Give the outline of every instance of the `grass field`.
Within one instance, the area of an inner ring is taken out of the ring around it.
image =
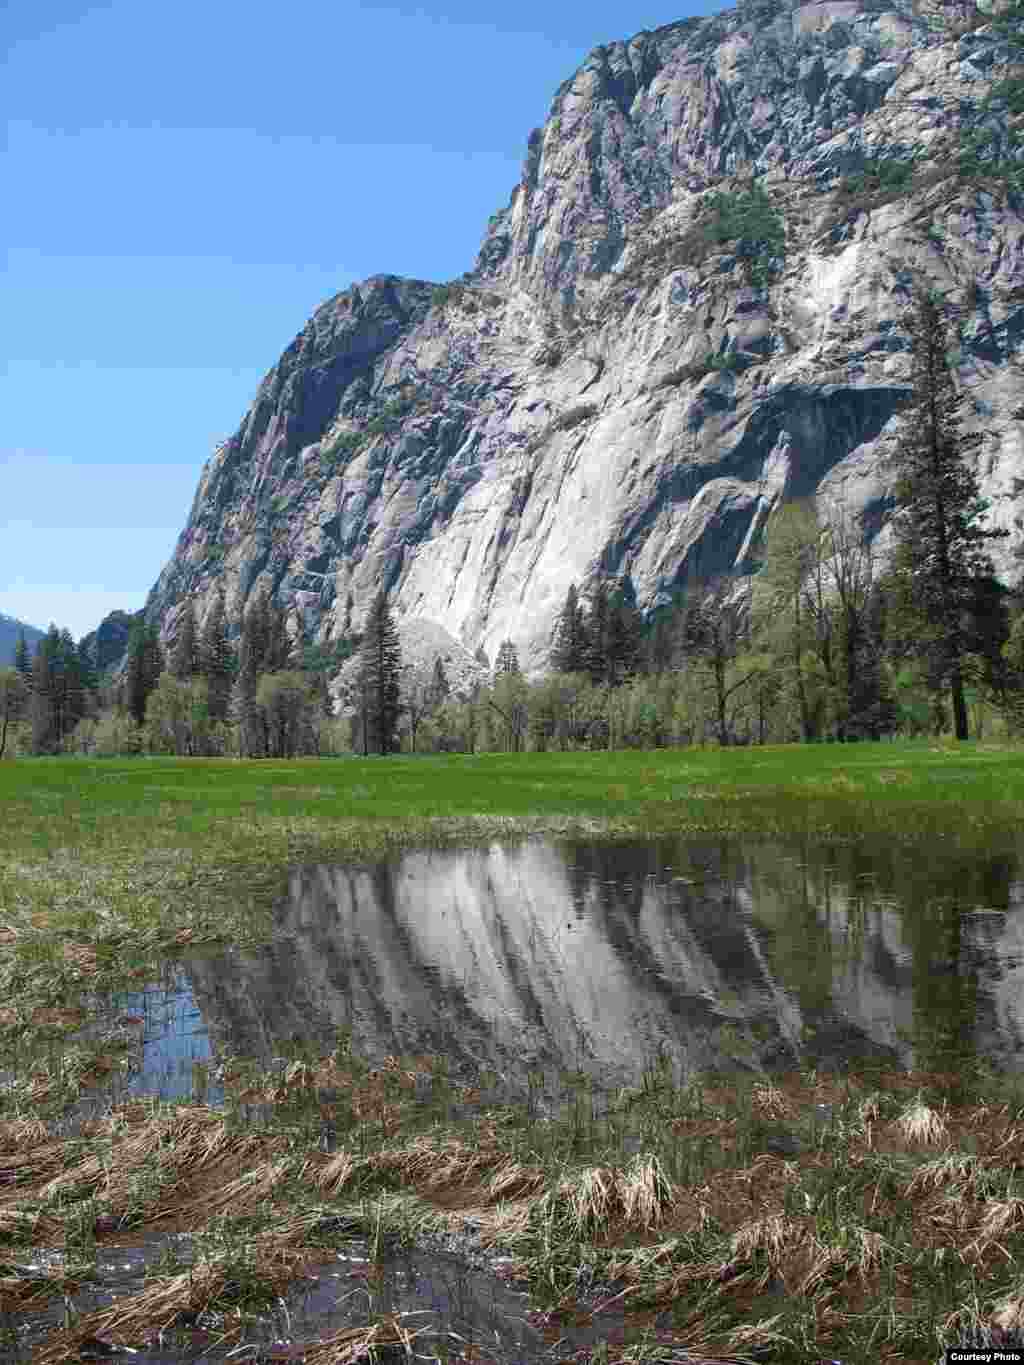
[[[46,1365],[75,1360],[89,1337],[136,1345],[163,1324],[173,1331],[200,1311],[258,1312],[344,1231],[362,1230],[377,1249],[473,1211],[496,1244],[509,1251],[536,1304],[571,1313],[583,1269],[621,1285],[626,1322],[593,1361],[679,1361],[681,1350],[794,1364],[827,1356],[851,1364],[936,1361],[941,1346],[983,1329],[1013,1339],[1024,1322],[1024,1099],[1015,1080],[974,1069],[921,1074],[670,1079],[654,1062],[609,1114],[598,1117],[581,1076],[572,1113],[543,1122],[520,1106],[454,1119],[444,1058],[405,1058],[373,1073],[343,1043],[328,1058],[297,1053],[286,1075],[262,1075],[239,1062],[224,1110],[132,1102],[68,1140],[47,1126],[111,1068],[110,1043],[77,1039],[93,994],[154,973],[168,957],[197,942],[258,942],[289,864],[378,857],[415,843],[454,844],[529,834],[624,837],[711,832],[838,839],[882,836],[982,853],[1018,847],[1024,823],[1024,750],[889,743],[717,751],[459,756],[245,763],[202,760],[25,760],[0,764],[0,1072],[0,1330],[87,1276],[100,1246],[168,1225],[195,1231],[199,1268],[166,1263],[141,1295],[53,1332],[33,1357]],[[309,1365],[355,1362],[374,1337],[379,1360],[404,1356],[401,1325],[379,1322],[311,1349]],[[61,1271],[24,1273],[28,1251],[43,1245],[65,1249]],[[256,1094],[272,1113],[257,1129],[240,1116]],[[339,1137],[335,1154],[317,1147],[325,1114]],[[417,1071],[433,1078],[429,1103],[414,1082]],[[779,1155],[781,1129],[798,1145]]]
[[[416,843],[443,845],[545,832],[567,836],[625,836],[696,833],[798,834],[830,840],[877,834],[923,843],[938,837],[965,850],[991,848],[1024,827],[1024,749],[970,744],[957,747],[907,742],[711,750],[268,761],[39,759],[0,763],[0,902],[8,916],[45,916],[50,927],[85,936],[102,952],[127,934],[139,941],[172,935],[245,939],[260,932],[257,913],[280,889],[286,867],[302,862],[374,858]]]

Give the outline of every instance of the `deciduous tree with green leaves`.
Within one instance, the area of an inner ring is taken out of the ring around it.
[[[28,700],[29,690],[25,678],[17,668],[1,668],[0,673],[0,760],[4,755],[8,737],[9,725],[21,718]]]

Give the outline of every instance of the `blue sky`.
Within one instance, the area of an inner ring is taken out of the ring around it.
[[[723,10],[725,3],[520,0],[499,10],[462,0],[416,4],[305,0],[284,9],[234,0],[157,6],[132,0],[97,5],[9,0],[0,13],[1,91],[7,125],[2,230],[5,259],[0,328],[0,610],[43,628],[52,620],[80,638],[111,609],[141,607],[185,523],[202,465],[217,442],[235,431],[259,382],[318,304],[353,281],[381,271],[443,281],[471,268],[486,222],[516,184],[530,128],[543,123],[555,91],[593,47],[684,17]]]

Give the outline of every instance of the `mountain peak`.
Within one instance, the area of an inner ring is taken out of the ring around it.
[[[911,388],[906,310],[915,279],[944,292],[960,339],[955,364],[987,446],[979,472],[995,523],[1012,530],[996,565],[1004,576],[1016,575],[1023,530],[1014,491],[1024,477],[1019,421],[1024,385],[1012,362],[1024,339],[1021,197],[1015,179],[1024,157],[999,85],[1011,56],[1005,36],[978,11],[954,32],[898,0],[830,0],[805,6],[755,0],[711,17],[685,20],[595,48],[556,92],[546,124],[529,135],[520,183],[488,225],[474,270],[443,285],[378,273],[325,301],[267,375],[237,432],[209,461],[176,551],[150,596],[146,614],[166,624],[184,596],[196,596],[203,612],[221,588],[235,617],[256,587],[267,587],[321,643],[356,625],[381,587],[391,593],[397,617],[435,622],[471,651],[512,638],[526,669],[544,666],[555,617],[572,582],[585,591],[603,577],[624,581],[644,611],[663,601],[695,574],[749,573],[764,523],[781,499],[810,496],[847,507],[885,551],[891,489],[883,458],[902,429]]]

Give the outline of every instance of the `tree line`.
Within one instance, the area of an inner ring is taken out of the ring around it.
[[[99,676],[94,650],[53,625],[30,656],[23,632],[17,643],[14,668],[0,670],[0,758],[14,732],[19,752],[40,755],[73,752],[101,754],[162,753],[188,756],[289,757],[348,751],[357,739],[361,752],[388,753],[398,749],[400,660],[397,634],[386,596],[376,598],[361,633],[351,633],[333,646],[310,645],[269,592],[256,593],[234,630],[229,627],[222,594],[217,596],[200,627],[191,599],[179,611],[170,645],[164,649],[156,625],[138,617],[132,626],[123,667],[111,675]],[[334,717],[327,685],[328,675],[353,652],[357,652],[357,716],[345,720]]]
[[[268,593],[256,594],[232,636],[220,597],[199,628],[191,601],[184,605],[165,653],[154,625],[137,619],[129,640],[126,666],[116,678],[99,679],[93,658],[53,625],[31,658],[22,636],[13,669],[0,671],[0,757],[14,725],[20,752],[152,752],[253,757],[342,752],[455,751],[873,740],[896,734],[1019,737],[1024,733],[1024,592],[1007,588],[995,575],[987,544],[1009,533],[983,524],[987,511],[971,461],[985,437],[963,431],[963,396],[948,358],[953,350],[941,296],[918,288],[908,320],[912,357],[912,395],[902,436],[886,462],[893,474],[893,555],[883,572],[866,540],[865,529],[842,505],[790,501],[772,512],[760,541],[758,571],[749,577],[693,578],[675,597],[643,618],[626,583],[600,578],[584,596],[571,585],[553,631],[549,674],[531,683],[523,676],[513,641],[501,642],[488,681],[454,696],[440,659],[425,678],[404,667],[387,596],[379,593],[359,634],[349,631],[335,646],[311,646]],[[333,716],[326,678],[352,653],[358,654],[348,716]]]

